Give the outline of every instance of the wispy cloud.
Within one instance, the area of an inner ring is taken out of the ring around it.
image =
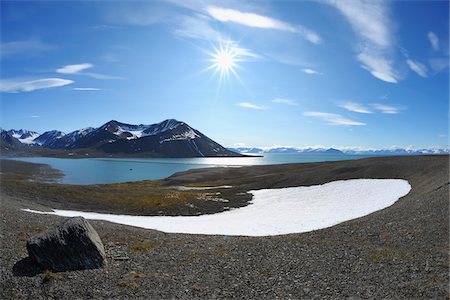
[[[392,60],[387,59],[377,53],[372,53],[369,51],[365,51],[367,52],[362,52],[357,55],[358,60],[363,63],[362,67],[371,73],[375,77],[383,81],[391,83],[398,83],[398,76],[392,65]]]
[[[427,36],[434,51],[438,51],[439,49],[439,39],[435,33],[431,31],[429,32],[428,32]]]
[[[413,71],[417,74],[422,77],[428,77],[428,71],[426,66],[425,65],[413,60],[409,59],[407,59],[406,62],[412,71]]]
[[[87,87],[76,87],[78,88],[73,88],[73,90],[80,91],[96,91],[100,90],[99,88]]]
[[[27,81],[23,80],[9,79],[5,79],[0,81],[0,92],[7,92],[11,93],[24,92],[29,92],[41,89],[44,89],[64,86],[72,83],[75,81],[65,79],[57,78],[43,78],[45,79],[29,80]]]
[[[318,75],[323,74],[315,70],[309,68],[305,68],[301,70],[306,74],[313,75]]]
[[[359,37],[360,43],[357,56],[357,60],[362,63],[362,67],[370,72],[375,77],[381,80],[391,83],[395,83],[399,81],[399,76],[393,65],[393,60],[389,59],[390,52],[392,51],[393,35],[390,29],[392,27],[392,22],[389,16],[389,10],[386,2],[382,1],[364,0],[358,1],[354,0],[346,1],[328,0],[327,3],[337,8],[350,24],[355,32]]]
[[[32,115],[31,118],[39,118],[41,116],[37,115]]]
[[[310,111],[312,112],[307,112],[303,113],[304,116],[313,117],[320,119],[324,121],[329,125],[350,126],[363,126],[367,124],[362,122],[352,120],[344,117],[338,114],[323,112],[318,112]]]
[[[433,58],[429,60],[429,62],[431,69],[435,72],[439,72],[444,70],[448,68],[449,66],[449,61],[448,57],[446,58],[440,57],[442,58]]]
[[[99,24],[101,25],[96,25],[92,27],[93,29],[98,30],[102,30],[100,31],[107,30],[111,30],[118,29],[121,27],[119,26],[109,25],[103,24]]]
[[[213,6],[206,7],[206,10],[210,16],[221,22],[231,22],[250,27],[265,29],[270,29],[283,31],[300,34],[311,43],[318,44],[322,42],[321,38],[318,34],[299,25],[292,25],[286,22],[254,13],[244,12],[238,10]]]
[[[239,102],[241,103],[237,103],[237,106],[244,108],[259,110],[264,110],[268,108],[265,106],[255,104],[248,102]]]
[[[51,50],[55,48],[54,46],[43,42],[38,39],[31,39],[27,40],[22,40],[0,43],[0,57],[4,58],[9,57],[28,57],[37,55],[37,54]]]
[[[122,24],[140,26],[147,26],[163,22],[173,16],[173,12],[169,10],[163,1],[148,1],[149,4],[146,5],[145,2],[137,1],[129,1],[127,2],[117,2],[113,5],[108,7],[103,11],[105,19],[108,23],[117,24]]]
[[[294,99],[280,98],[274,98],[271,102],[275,103],[288,105],[293,106],[297,106],[298,104]]]
[[[222,39],[222,35],[217,31],[211,27],[207,19],[201,16],[195,17],[187,16],[183,16],[178,23],[176,27],[173,31],[175,35],[181,38],[199,39],[209,41],[219,41]]]
[[[339,105],[339,106],[349,111],[354,112],[366,114],[371,114],[372,112],[370,109],[362,104],[358,103],[351,102],[348,102],[344,103]]]
[[[89,63],[82,63],[80,64],[66,65],[66,66],[59,68],[56,71],[56,73],[65,74],[76,74],[81,72],[82,71],[93,67],[93,65]]]
[[[388,105],[376,103],[372,105],[374,108],[382,113],[387,114],[396,114],[400,113],[400,112],[402,108],[401,108],[397,106]]]
[[[106,80],[125,79],[124,77],[120,76],[109,75],[92,72],[85,72],[84,70],[90,69],[90,68],[94,67],[94,65],[90,63],[82,63],[80,64],[67,65],[65,66],[57,69],[56,72],[62,74],[74,74],[87,76],[96,79],[102,80]]]
[[[87,76],[95,79],[104,80],[117,80],[126,79],[125,77],[119,76],[102,74],[98,73],[88,72],[81,72],[83,73],[79,73],[79,74]]]

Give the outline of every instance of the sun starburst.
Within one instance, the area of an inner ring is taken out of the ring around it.
[[[220,82],[229,78],[231,74],[240,80],[240,79],[236,71],[240,68],[239,63],[243,61],[242,57],[241,50],[235,43],[231,42],[221,42],[218,47],[214,47],[214,52],[208,54],[212,57],[208,60],[212,63],[208,68],[214,70],[214,74],[218,74]]]

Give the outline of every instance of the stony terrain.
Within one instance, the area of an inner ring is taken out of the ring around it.
[[[20,164],[12,168],[5,168],[2,162],[0,277],[0,299],[17,299],[137,298],[146,299],[199,298],[300,298],[335,299],[347,297],[360,298],[416,299],[421,298],[449,298],[449,156],[420,156],[405,157],[374,158],[352,161],[235,168],[199,169],[176,174],[161,182],[159,188],[169,188],[180,185],[233,185],[228,195],[230,202],[234,201],[233,196],[252,189],[318,184],[339,179],[362,178],[406,178],[412,186],[411,192],[392,206],[364,217],[343,223],[333,227],[308,233],[269,237],[240,237],[169,234],[98,221],[90,221],[103,241],[109,262],[105,269],[54,273],[39,270],[30,263],[25,247],[28,235],[44,231],[61,217],[26,213],[19,209],[27,208],[44,210],[55,207],[55,199],[47,201],[37,192],[27,197],[19,190],[10,188],[14,182],[26,182],[39,176],[55,177],[59,174],[41,165]],[[69,197],[59,202],[73,204]],[[204,213],[210,211],[198,209]]]

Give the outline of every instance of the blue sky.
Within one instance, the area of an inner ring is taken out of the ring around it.
[[[89,126],[96,127],[112,119],[134,124],[152,124],[171,117],[184,121],[225,146],[320,146],[382,148],[394,146],[434,147],[448,145],[449,79],[449,9],[447,1],[250,1],[169,0],[165,1],[81,1],[77,2],[35,1],[1,1],[1,128],[23,128],[40,132],[57,129],[67,132]]]

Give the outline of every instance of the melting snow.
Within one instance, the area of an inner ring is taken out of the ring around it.
[[[38,133],[33,133],[28,137],[23,139],[19,138],[18,139],[21,143],[26,144],[34,144],[37,143],[32,140],[36,139],[39,135]]]
[[[223,235],[264,236],[306,232],[332,226],[342,222],[361,217],[390,206],[400,198],[409,193],[411,187],[406,180],[394,179],[355,179],[351,180],[336,181],[321,185],[249,191],[255,196],[248,206],[220,213],[197,216],[136,216],[105,214],[64,210],[54,210],[54,212],[42,212],[25,209],[25,211],[43,214],[50,214],[68,217],[82,216],[88,219],[104,220],[116,223],[173,233]]]
[[[191,140],[201,136],[197,135],[192,129],[188,129],[190,130],[184,132],[180,134],[174,135],[170,138],[161,140],[160,143],[161,144],[165,142],[167,142],[177,140]]]

